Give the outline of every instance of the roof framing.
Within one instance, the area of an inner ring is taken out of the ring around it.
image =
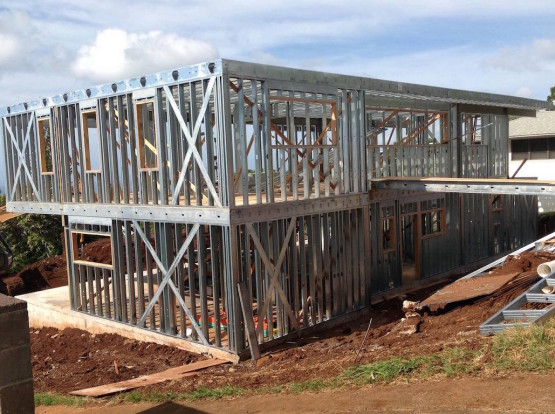
[[[281,87],[289,83],[298,85],[304,83],[309,84],[312,89],[319,88],[328,93],[339,88],[365,90],[372,98],[386,107],[418,107],[424,110],[435,110],[444,109],[450,104],[466,104],[468,109],[490,113],[492,108],[506,108],[508,114],[533,116],[533,111],[548,108],[549,104],[544,101],[497,94],[471,91],[353,76],[282,67],[224,59],[219,59],[211,61],[96,86],[56,95],[10,106],[0,109],[0,116],[77,102],[89,99],[97,99],[151,87],[159,87],[206,78],[216,74],[222,74],[246,78],[255,78],[279,82]]]
[[[409,98],[450,103],[461,103],[477,105],[534,110],[548,108],[548,103],[544,101],[498,94],[463,90],[416,84],[385,80],[329,73],[243,62],[223,59],[223,70],[226,74],[237,76],[270,79],[282,82],[286,81],[298,83],[314,83],[348,89],[362,89],[367,91],[372,95],[384,98]]]

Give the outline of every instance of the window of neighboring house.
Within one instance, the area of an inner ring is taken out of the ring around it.
[[[511,159],[516,161],[517,160],[529,159],[533,160],[550,159],[555,159],[555,137],[549,138],[541,138],[527,139],[511,140]]]
[[[395,251],[396,246],[394,208],[393,206],[390,207],[383,207],[382,210],[381,229],[382,247],[384,253]]]
[[[50,117],[45,117],[37,119],[37,125],[39,141],[40,160],[41,174],[46,175],[50,175],[54,173],[53,166],[52,136],[52,130]]]
[[[551,137],[553,138],[549,138],[549,159],[555,159],[555,137]]]
[[[72,238],[73,262],[75,264],[107,269],[109,270],[113,269],[111,252],[112,250],[112,239],[109,233],[92,232],[81,230],[72,230],[71,234]],[[110,255],[102,254],[98,257],[98,252],[102,253],[105,249],[108,243],[110,247]]]
[[[137,134],[139,158],[139,165],[142,170],[153,170],[158,168],[158,154],[156,128],[156,118],[154,102],[153,100],[148,100],[144,101],[136,102],[136,116]]]
[[[548,159],[548,138],[539,138],[537,139],[530,139],[530,159],[533,160],[544,159]]]
[[[423,237],[427,236],[440,235],[445,232],[445,198],[439,198],[437,199],[421,201],[421,207],[422,213],[421,217],[422,223],[422,235]]]
[[[97,173],[101,172],[101,162],[100,135],[100,131],[98,127],[96,108],[91,110],[86,110],[81,112],[83,147],[85,166],[85,171],[90,172]]]
[[[512,160],[520,160],[529,159],[529,140],[511,140],[511,152]]]

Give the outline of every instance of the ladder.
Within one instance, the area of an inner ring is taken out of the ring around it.
[[[542,323],[555,316],[555,272],[537,282],[525,292],[518,297],[490,318],[480,326],[480,331],[482,335],[489,335],[501,332],[506,329],[518,326],[526,327],[538,323]],[[521,309],[526,303],[545,303],[550,304],[543,309],[536,310],[528,309]]]

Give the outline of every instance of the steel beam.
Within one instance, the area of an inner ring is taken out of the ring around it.
[[[555,181],[520,180],[510,179],[487,179],[447,178],[435,177],[433,178],[398,178],[380,179],[372,180],[372,188],[376,190],[382,189],[389,190],[403,190],[446,193],[446,192],[465,193],[497,194],[518,195],[534,195],[555,196]]]
[[[282,219],[286,219],[295,216],[303,216],[307,215],[328,213],[336,211],[343,211],[368,205],[368,193],[335,196],[327,198],[291,201],[280,203],[267,204],[238,207],[230,209],[230,218],[231,224],[243,224]]]
[[[78,90],[42,99],[33,100],[25,103],[16,104],[6,108],[0,108],[0,116],[10,115],[55,106],[68,104],[90,99],[97,99],[106,98],[125,93],[152,88],[159,87],[204,79],[222,73],[222,63],[220,59],[211,61],[151,74],[146,74],[143,76],[101,85],[85,89]]]
[[[209,207],[180,207],[139,205],[89,204],[30,203],[25,202],[8,202],[6,211],[13,212],[35,214],[52,214],[79,217],[107,217],[120,220],[132,220],[160,222],[177,222],[175,223],[229,225],[230,213],[229,208]]]

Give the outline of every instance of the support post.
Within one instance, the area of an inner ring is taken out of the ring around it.
[[[252,309],[251,303],[250,303],[246,285],[244,281],[240,281],[237,285],[242,311],[244,323],[247,330],[249,346],[251,354],[252,359],[256,361],[256,360],[260,358],[260,353],[258,345],[258,342],[254,325]]]

